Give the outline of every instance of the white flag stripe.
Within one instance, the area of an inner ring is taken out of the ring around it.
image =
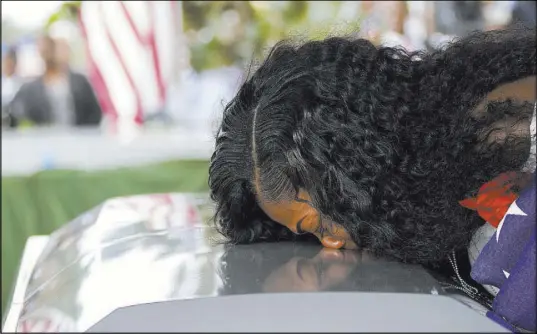
[[[99,9],[100,19],[103,26],[106,34],[106,38],[109,43],[115,59],[117,59],[121,69],[124,76],[127,79],[128,85],[121,88],[125,89],[130,88],[134,96],[135,100],[135,110],[128,110],[134,115],[134,119],[138,122],[142,117],[142,109],[141,100],[132,76],[132,74],[128,69],[125,63],[125,59],[121,56],[121,52],[115,42],[112,36],[112,31],[114,27],[113,21],[107,20],[107,16],[106,14],[108,10],[107,2],[101,1],[98,3],[100,4]]]
[[[159,104],[159,94],[157,88],[156,75],[149,50],[143,45],[134,32],[135,27],[129,22],[130,18],[122,8],[119,1],[111,1],[109,2],[102,2],[104,11],[104,18],[111,37],[118,50],[120,59],[122,59],[126,69],[126,73],[130,76],[134,85],[134,89],[140,100],[142,110],[150,110]]]
[[[156,72],[156,77],[158,93],[161,98],[164,98],[164,84],[162,78],[162,72],[160,67],[159,58],[159,50],[157,49],[155,31],[156,22],[162,19],[155,16],[157,12],[156,9],[160,4],[155,2],[149,2],[148,10],[150,21],[150,32],[148,41],[149,45],[148,45],[152,56],[153,64],[155,68]]]
[[[114,107],[117,117],[120,118],[122,113],[120,109],[125,109],[130,106],[124,104],[129,101],[123,96],[129,92],[119,90],[120,85],[128,85],[126,78],[117,75],[120,69],[117,60],[113,59],[111,49],[106,37],[106,31],[102,25],[99,11],[100,1],[84,1],[81,6],[81,20],[86,30],[86,37],[88,46],[88,50],[95,65],[100,71],[110,96],[110,102]]]
[[[123,118],[130,118],[134,119],[137,107],[135,94],[130,87],[128,80],[122,69],[118,59],[115,56],[107,37],[105,27],[102,23],[101,17],[99,11],[100,1],[83,1],[81,9],[81,17],[87,33],[88,52],[91,53],[91,57],[99,69],[108,90],[109,96],[117,114],[118,121]]]
[[[177,30],[175,19],[176,13],[174,1],[108,1],[86,1],[82,3],[80,16],[81,24],[86,31],[85,36],[91,68],[97,69],[91,78],[98,96],[105,107],[103,111],[113,116],[112,119],[123,124],[132,123],[142,123],[145,115],[159,111],[164,107],[166,99],[166,88],[174,77],[175,63],[174,48]]]
[[[159,56],[158,60],[160,65],[161,76],[163,81],[163,86],[167,87],[170,80],[171,82],[174,69],[174,45],[175,45],[174,40],[176,37],[176,30],[174,18],[175,12],[175,4],[170,1],[159,1],[162,3],[156,6],[155,17],[158,18],[155,22],[154,30],[155,32],[155,41]]]
[[[142,39],[140,40],[145,42],[150,31],[149,19],[147,14],[148,12],[148,3],[145,1],[120,1],[124,11],[128,14],[132,21],[136,29],[135,34],[139,36]]]
[[[99,99],[99,102],[102,104],[103,112],[108,113],[108,117],[113,120],[117,120],[117,112],[111,98],[103,76],[99,68],[97,67],[92,55],[90,47],[88,41],[86,28],[82,16],[81,11],[79,11],[78,16],[79,23],[81,28],[82,35],[84,39],[85,49],[87,55],[89,70],[89,79],[92,81],[93,87]],[[116,124],[113,121],[112,124]]]

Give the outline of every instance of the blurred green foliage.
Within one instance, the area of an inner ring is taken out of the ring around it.
[[[345,1],[322,1],[325,19],[312,17],[312,11],[319,11],[320,7],[312,8],[314,1],[184,1],[182,5],[183,11],[184,29],[190,48],[190,61],[193,68],[197,71],[224,66],[235,65],[243,67],[253,58],[259,57],[271,46],[281,39],[290,38],[311,38],[316,39],[323,38],[335,32],[347,34],[358,31],[359,18],[345,22],[338,20],[338,12]]]
[[[72,21],[77,19],[78,15],[78,10],[82,2],[83,1],[65,1],[59,8],[59,9],[50,16],[46,22],[44,27],[45,31],[56,22],[62,20],[68,20]]]
[[[302,38],[319,39],[336,32],[346,34],[358,31],[359,23],[358,12],[352,13],[343,13],[347,20],[341,18],[341,12],[347,10],[342,6],[353,1],[323,1],[319,2],[311,1],[182,1],[183,19],[183,28],[190,50],[190,63],[194,70],[199,71],[225,66],[236,65],[243,67],[253,58],[261,56],[267,49],[278,41],[285,38]],[[58,11],[51,16],[46,25],[48,27],[58,20],[76,20],[76,13],[82,1],[68,1],[63,4]]]

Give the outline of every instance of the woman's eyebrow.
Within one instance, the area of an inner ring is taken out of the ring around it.
[[[305,199],[302,199],[298,197],[298,194],[295,198],[295,202],[296,201],[300,203],[305,203],[311,206],[311,202]]]

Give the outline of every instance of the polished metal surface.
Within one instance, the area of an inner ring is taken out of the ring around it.
[[[224,247],[216,232],[207,222],[212,212],[212,208],[205,196],[184,194],[156,194],[112,199],[86,213],[52,234],[45,248],[39,257],[26,287],[17,323],[18,332],[55,332],[84,331],[115,310],[121,307],[159,301],[258,293],[336,291],[361,291],[430,294],[443,294],[443,290],[432,276],[421,267],[389,262],[351,251],[329,251],[315,244],[279,243]]]

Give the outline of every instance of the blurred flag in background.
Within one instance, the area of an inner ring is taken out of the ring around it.
[[[179,28],[177,7],[180,2],[173,1],[83,1],[80,10],[80,22],[87,50],[88,66],[88,75],[104,112],[114,132],[132,130],[140,126],[147,117],[162,111],[165,106],[167,89],[173,78],[175,70],[174,61],[176,33]]]

